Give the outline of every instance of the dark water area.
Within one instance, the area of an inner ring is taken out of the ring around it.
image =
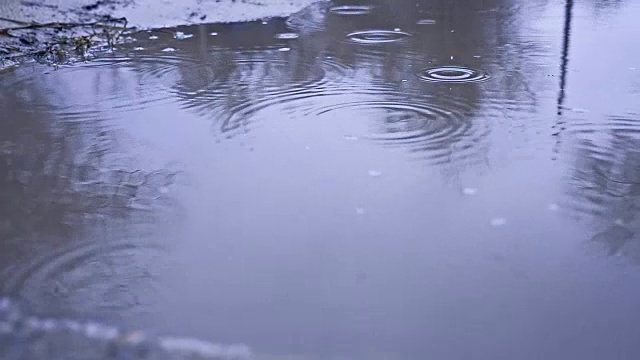
[[[344,359],[634,359],[640,357],[640,91],[640,3],[632,1],[401,1],[322,2],[288,18],[239,24],[212,24],[137,33],[136,41],[90,62],[55,68],[28,64],[0,74],[0,294],[12,296],[36,315],[93,320],[125,327],[250,346],[257,358]]]

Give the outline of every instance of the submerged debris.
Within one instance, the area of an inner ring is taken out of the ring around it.
[[[45,23],[33,22],[27,22],[0,17],[3,22],[15,24],[13,26],[0,28],[0,70],[8,64],[29,60],[34,60],[49,64],[58,64],[87,59],[91,54],[90,50],[109,49],[124,40],[123,35],[130,30],[127,26],[127,18],[115,18],[108,16],[104,16],[97,20],[90,22],[49,22]]]

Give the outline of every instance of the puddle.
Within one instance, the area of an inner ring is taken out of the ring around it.
[[[168,22],[178,16],[184,26],[131,33],[108,52],[96,52],[90,60],[55,66],[18,62],[0,73],[0,341],[0,359],[42,358],[26,351],[57,351],[62,359],[85,359],[89,348],[99,358],[154,358],[181,359],[195,349],[212,358],[450,359],[523,357],[540,358],[540,344],[545,344],[547,358],[602,359],[619,354],[638,359],[636,311],[640,282],[640,146],[639,72],[627,70],[640,60],[640,44],[636,32],[640,6],[634,2],[574,2],[480,1],[468,6],[429,0],[318,2],[286,18],[265,16],[251,22],[220,24],[182,13],[166,14]],[[187,1],[196,9],[220,7],[273,9],[273,4]],[[171,7],[163,2],[153,13]]]

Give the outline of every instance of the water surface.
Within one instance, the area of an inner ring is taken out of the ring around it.
[[[40,315],[95,319],[117,325],[229,343],[246,343],[261,358],[383,359],[630,359],[640,357],[640,301],[640,37],[636,36],[640,5],[632,1],[401,1],[321,2],[289,18],[230,25],[203,25],[138,33],[137,41],[91,62],[55,69],[28,64],[1,75],[0,189],[0,289]]]

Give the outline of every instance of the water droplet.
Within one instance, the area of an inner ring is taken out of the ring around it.
[[[423,20],[419,20],[415,23],[418,25],[431,25],[436,24],[436,20],[428,19],[421,19]]]
[[[408,33],[400,31],[382,30],[368,30],[364,31],[358,31],[347,34],[348,39],[353,42],[367,44],[386,43],[400,41],[412,35]]]
[[[170,47],[163,49],[162,52],[173,52],[176,50],[173,48]]]
[[[492,218],[490,222],[491,226],[498,227],[505,225],[507,222],[508,221],[504,218],[500,217]]]
[[[456,31],[454,30],[449,31],[452,33],[453,33]]]
[[[462,192],[466,195],[475,195],[477,193],[477,189],[475,188],[470,188],[466,187],[468,188],[464,188]]]
[[[490,77],[481,71],[469,68],[456,66],[443,66],[441,67],[436,67],[423,69],[417,76],[422,80],[436,82],[463,83],[478,82],[486,80]]]
[[[193,37],[193,34],[188,34],[179,31],[174,34],[174,38],[179,40],[186,39]]]
[[[286,32],[288,33],[280,33],[275,35],[275,38],[278,39],[297,39],[299,36],[299,34],[291,32]]]
[[[364,5],[346,5],[342,6],[336,6],[331,8],[330,11],[331,13],[339,15],[363,15],[367,14],[371,12],[373,8],[372,6]]]
[[[149,37],[150,40],[154,40],[158,39],[158,36],[153,35]]]
[[[383,174],[379,171],[375,170],[368,170],[368,174],[372,177],[378,177],[382,175]]]

